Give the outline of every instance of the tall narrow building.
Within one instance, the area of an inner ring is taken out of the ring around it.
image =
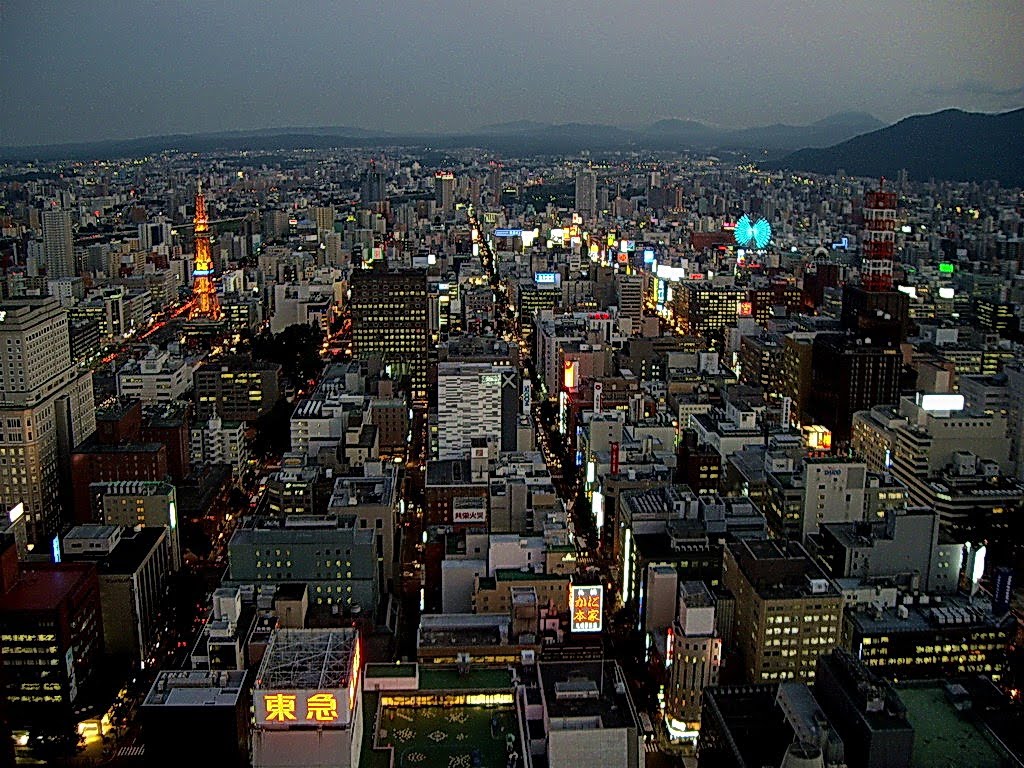
[[[71,277],[75,275],[73,239],[71,221],[69,212],[60,208],[48,208],[43,210],[41,217],[43,236],[43,251],[45,267],[49,278]]]
[[[384,172],[378,169],[375,163],[372,163],[370,168],[366,170],[363,176],[361,184],[361,202],[365,204],[383,202],[386,198],[386,178]]]
[[[204,194],[200,185],[195,202],[194,232],[195,238],[195,267],[193,273],[193,305],[189,314],[190,320],[200,319],[217,321],[222,315],[213,279],[213,264],[210,246],[209,226]]]
[[[426,376],[429,340],[427,276],[423,270],[404,270],[389,272],[376,270],[356,270],[352,273],[350,308],[352,323],[353,352],[356,359],[379,359],[386,374],[395,379],[408,378],[413,399],[423,401],[426,397]]]
[[[502,184],[502,163],[495,161],[491,161],[488,183],[492,201],[494,207],[500,207],[503,189]]]
[[[435,175],[435,203],[437,210],[446,215],[451,214],[454,210],[455,184],[455,176],[450,172],[437,172]]]
[[[866,192],[863,207],[864,229],[861,234],[861,272],[859,285],[848,284],[844,287],[841,319],[843,328],[853,332],[859,337],[885,343],[898,344],[906,340],[909,324],[909,296],[893,288],[893,268],[895,253],[897,222],[897,194],[879,189]]]
[[[584,168],[577,171],[575,185],[575,210],[583,217],[593,217],[597,210],[597,185],[596,172],[588,168]]]
[[[91,371],[79,372],[71,359],[67,311],[53,298],[11,299],[0,305],[0,353],[0,435],[0,509],[11,509],[19,503],[24,503],[27,534],[36,554],[49,553],[52,539],[60,533],[62,501],[71,495],[66,483],[70,473],[70,451],[95,431],[95,412]]]

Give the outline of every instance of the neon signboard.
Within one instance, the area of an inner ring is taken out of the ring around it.
[[[520,229],[510,228],[503,228],[501,229],[495,229],[493,233],[495,237],[506,238],[521,236],[524,230]]]
[[[257,704],[257,720],[262,724],[282,725],[314,723],[321,725],[330,724],[345,725],[349,720],[348,713],[339,713],[339,700],[345,699],[342,691],[292,691],[268,691],[259,693]],[[357,675],[353,672],[352,680],[357,681]],[[349,703],[350,709],[353,703],[350,699]]]
[[[570,585],[570,592],[571,616],[570,627],[572,632],[601,632],[603,625],[603,587],[599,585]]]

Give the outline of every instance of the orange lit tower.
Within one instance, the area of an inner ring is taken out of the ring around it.
[[[209,227],[204,195],[200,184],[196,197],[195,207],[194,230],[195,263],[193,274],[193,305],[189,315],[189,319],[219,320],[222,315],[212,276],[213,272],[213,265],[210,253],[210,242]]]

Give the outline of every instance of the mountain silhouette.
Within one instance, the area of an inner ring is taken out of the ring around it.
[[[774,162],[766,163],[764,167],[831,174],[840,169],[854,176],[894,176],[903,168],[913,180],[985,181],[993,179],[1009,186],[1024,186],[1024,108],[997,114],[965,112],[954,108],[934,113],[908,117],[891,126],[858,136],[826,148],[805,148]]]

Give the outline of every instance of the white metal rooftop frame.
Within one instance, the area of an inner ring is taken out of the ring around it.
[[[334,689],[345,688],[349,683],[358,635],[357,630],[350,628],[335,628],[331,629],[281,629],[274,633],[267,648],[256,682],[256,689]]]

